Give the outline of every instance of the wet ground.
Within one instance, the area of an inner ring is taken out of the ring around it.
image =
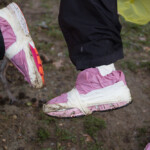
[[[145,146],[150,140],[150,24],[144,26],[140,26],[129,23],[126,23],[121,17],[121,22],[123,26],[122,32],[122,36],[124,47],[125,58],[116,63],[117,69],[123,70],[126,76],[128,86],[130,87],[133,99],[133,103],[127,107],[113,111],[100,113],[96,113],[90,116],[86,117],[70,119],[57,119],[46,116],[42,111],[42,104],[54,97],[71,89],[74,85],[77,73],[74,66],[70,63],[66,44],[58,25],[57,19],[59,7],[59,0],[28,0],[19,2],[27,20],[31,34],[35,41],[38,50],[42,58],[45,72],[46,86],[42,89],[36,90],[29,86],[24,80],[21,74],[10,64],[7,73],[7,77],[11,90],[20,102],[13,105],[9,105],[9,101],[5,92],[1,84],[0,85],[0,150],[85,150],[143,150]]]

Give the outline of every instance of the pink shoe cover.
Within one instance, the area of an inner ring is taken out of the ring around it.
[[[144,150],[150,150],[150,144],[149,142]]]
[[[2,33],[4,39],[5,49],[5,55],[16,67],[24,76],[26,81],[36,88],[40,88],[43,87],[44,83],[44,73],[41,60],[37,50],[35,47],[34,43],[30,35],[26,21],[18,5],[14,3],[9,4],[6,8],[0,9],[0,29]]]
[[[111,73],[105,76],[102,76],[97,68],[89,68],[91,69],[87,69],[79,73],[79,74],[77,78],[76,85],[75,87],[79,93],[79,94],[84,95],[85,95],[90,92],[98,89],[102,89],[109,86],[113,85],[118,82],[123,81],[123,82],[126,87],[126,83],[124,75],[121,71],[114,71]],[[74,117],[86,115],[86,114],[79,109],[77,108],[67,108],[65,109],[48,112],[50,113],[46,112],[44,112],[51,116],[62,117]],[[101,111],[105,111],[120,108],[130,103],[131,102],[125,101],[121,101],[121,102],[105,104],[100,105],[96,105],[88,107],[88,109],[92,112]],[[46,105],[48,104],[52,105],[56,104],[59,105],[64,104],[68,102],[68,92],[49,101]],[[45,111],[44,108],[43,106],[43,110]]]

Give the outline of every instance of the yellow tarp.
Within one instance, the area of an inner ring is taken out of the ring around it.
[[[127,21],[142,25],[147,24],[150,20],[150,0],[118,0],[118,8],[119,14],[123,16]]]

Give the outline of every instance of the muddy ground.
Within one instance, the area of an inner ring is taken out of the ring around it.
[[[37,48],[42,56],[45,73],[46,86],[42,89],[38,90],[34,89],[27,84],[20,73],[10,64],[7,73],[7,78],[9,82],[11,90],[20,102],[13,105],[9,105],[9,101],[5,92],[1,84],[0,85],[0,150],[85,150],[143,150],[145,146],[150,140],[150,24],[144,26],[140,26],[125,22],[122,18],[120,18],[123,26],[122,35],[124,46],[125,59],[121,60],[116,63],[117,69],[123,70],[126,76],[128,86],[130,87],[133,99],[133,103],[127,107],[114,111],[99,113],[94,113],[93,115],[86,117],[71,119],[57,119],[46,116],[42,111],[42,104],[54,97],[71,89],[74,85],[77,73],[74,66],[70,62],[68,55],[67,47],[58,25],[57,19],[59,7],[59,0],[23,0],[19,2],[22,9],[28,22],[32,37],[34,38]]]

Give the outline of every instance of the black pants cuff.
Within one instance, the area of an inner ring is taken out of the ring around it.
[[[0,31],[0,60],[2,60],[5,54],[5,48],[3,36],[1,30]]]

